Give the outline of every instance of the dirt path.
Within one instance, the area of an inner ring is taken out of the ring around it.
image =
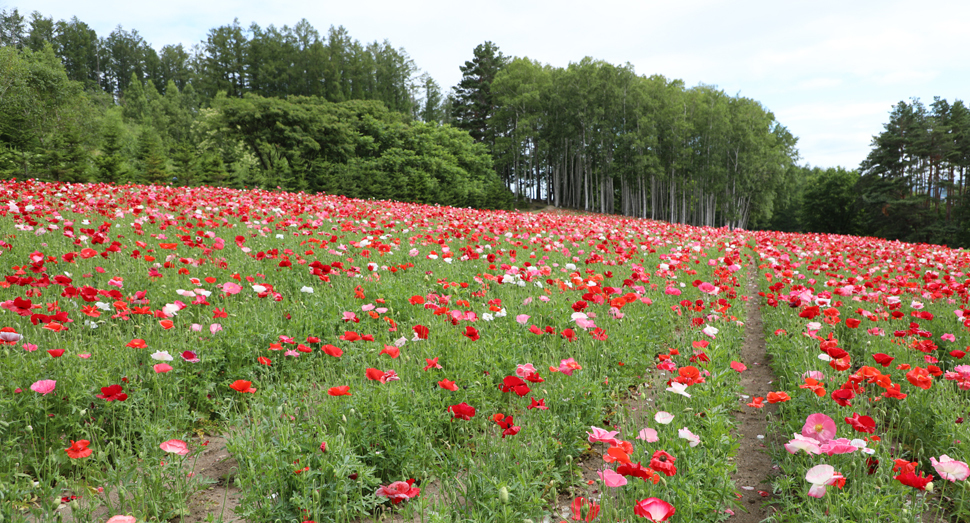
[[[734,479],[741,498],[742,511],[737,511],[730,521],[741,523],[757,523],[770,516],[772,511],[761,506],[770,498],[769,476],[772,472],[772,462],[765,446],[767,435],[767,414],[775,414],[776,406],[765,402],[761,409],[742,406],[743,411],[735,415],[738,425],[737,434],[740,439],[740,446],[736,460],[737,470]],[[776,380],[766,350],[757,284],[757,259],[753,258],[749,268],[747,314],[744,343],[740,360],[748,367],[741,375],[741,384],[748,398],[744,400],[745,405],[756,397],[765,398]]]

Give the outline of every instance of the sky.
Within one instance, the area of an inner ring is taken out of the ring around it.
[[[365,42],[388,40],[395,48],[404,48],[420,70],[429,73],[446,91],[461,79],[460,65],[472,58],[473,48],[489,39],[507,56],[525,57],[562,68],[587,56],[616,64],[632,63],[637,73],[683,80],[687,86],[714,85],[728,93],[757,100],[799,139],[800,164],[855,169],[868,153],[872,137],[880,133],[894,104],[916,97],[928,105],[934,97],[966,100],[970,77],[970,63],[965,54],[970,47],[970,2],[933,0],[913,1],[817,1],[626,0],[573,1],[495,0],[468,2],[441,0],[298,1],[286,0],[169,0],[165,2],[102,0],[35,0],[19,4],[14,0],[0,0],[0,8],[37,11],[58,21],[76,16],[104,37],[117,26],[136,31],[155,48],[180,43],[188,48],[204,39],[209,30],[238,20],[245,28],[254,22],[262,27],[292,25],[305,18],[323,35],[330,26],[344,26],[352,38]]]

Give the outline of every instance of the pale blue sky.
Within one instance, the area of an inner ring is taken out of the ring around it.
[[[940,1],[714,1],[505,1],[333,1],[171,0],[164,2],[101,0],[0,0],[0,7],[40,12],[57,20],[77,16],[104,37],[117,25],[136,30],[155,48],[180,42],[189,47],[204,39],[208,30],[239,18],[242,25],[292,25],[304,17],[323,34],[330,25],[344,25],[352,37],[365,42],[388,39],[395,47],[404,47],[420,69],[431,74],[446,90],[460,79],[458,67],[471,57],[473,48],[487,39],[495,42],[506,55],[524,56],[559,67],[587,56],[619,64],[630,62],[639,74],[657,74],[684,80],[689,87],[703,82],[760,101],[797,136],[803,164],[855,168],[867,155],[872,135],[879,134],[893,104],[916,96],[929,103],[934,95],[966,101],[970,77],[970,2]]]

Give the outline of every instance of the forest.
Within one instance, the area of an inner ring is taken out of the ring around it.
[[[119,27],[102,37],[77,17],[67,21],[13,10],[0,11],[0,172],[1,176],[81,182],[155,183],[257,187],[474,207],[505,208],[539,203],[585,211],[641,217],[705,226],[846,233],[955,245],[969,245],[964,176],[970,153],[967,110],[961,101],[936,100],[928,109],[917,99],[894,106],[884,132],[874,138],[872,153],[859,167],[818,169],[800,163],[796,137],[757,100],[728,94],[712,85],[684,86],[684,82],[587,57],[559,68],[524,57],[508,57],[492,41],[478,45],[461,68],[462,80],[446,92],[401,49],[387,42],[360,43],[339,26],[320,33],[304,18],[291,27],[230,24],[214,28],[196,45],[168,44],[157,49],[134,31]]]

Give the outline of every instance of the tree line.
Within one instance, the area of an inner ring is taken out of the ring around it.
[[[189,86],[204,99],[212,99],[220,90],[232,98],[251,93],[269,97],[317,96],[331,102],[351,100],[379,100],[392,110],[415,115],[425,113],[432,120],[441,113],[442,93],[435,81],[419,70],[403,48],[394,48],[388,41],[365,44],[352,38],[343,26],[331,27],[324,36],[304,19],[291,26],[261,28],[255,22],[244,28],[238,21],[209,30],[204,40],[188,49],[183,44],[167,44],[157,51],[135,30],[126,30],[120,26],[102,38],[87,24],[75,17],[57,22],[35,11],[27,17],[13,9],[0,11],[0,46],[39,52],[48,43],[62,62],[68,78],[82,83],[85,89],[97,88],[121,101],[133,80],[143,84],[150,82],[164,95],[171,81],[181,91]]]
[[[790,169],[797,160],[796,139],[763,105],[749,98],[728,95],[715,87],[702,85],[687,89],[682,81],[636,74],[631,65],[618,66],[587,58],[563,68],[544,65],[527,58],[505,58],[494,43],[486,42],[474,50],[474,58],[462,67],[463,80],[454,90],[450,104],[454,123],[490,148],[497,171],[519,199],[534,199],[558,206],[699,225],[745,227],[768,223],[775,208],[785,200]]]
[[[416,101],[413,64],[403,50],[396,50],[387,43],[362,46],[339,28],[333,28],[325,41],[303,20],[291,29],[262,29],[253,24],[245,34],[237,23],[212,30],[190,56],[179,46],[164,46],[160,56],[135,33],[117,29],[103,40],[76,18],[55,23],[35,13],[27,25],[16,10],[0,14],[0,171],[4,176],[37,177],[69,182],[116,182],[278,188],[285,190],[323,191],[357,197],[481,207],[511,208],[511,195],[494,172],[488,150],[464,132],[434,121],[444,99],[431,82],[434,110],[424,111]]]
[[[798,181],[796,138],[760,103],[704,84],[688,88],[679,80],[637,74],[630,65],[619,66],[589,58],[556,68],[527,58],[506,57],[492,41],[479,45],[461,69],[462,79],[447,95],[400,49],[384,43],[360,44],[338,26],[321,35],[305,19],[290,27],[229,24],[213,29],[195,46],[165,45],[158,52],[135,31],[119,27],[103,38],[77,18],[56,22],[35,12],[25,17],[16,10],[0,12],[0,90],[0,173],[68,180],[129,181],[271,187],[466,205],[505,207],[518,202],[539,201],[556,206],[708,226],[765,227],[793,200],[791,185]]]
[[[778,213],[768,227],[780,230],[822,232],[879,237],[917,243],[945,244],[951,246],[970,247],[970,200],[968,196],[970,168],[970,111],[963,101],[935,97],[929,107],[918,99],[900,102],[893,106],[882,132],[873,137],[868,156],[855,171],[839,168],[823,169],[802,167],[797,169],[797,193],[790,204]]]

